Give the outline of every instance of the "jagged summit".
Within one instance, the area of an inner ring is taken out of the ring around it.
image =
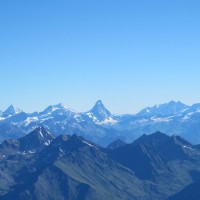
[[[13,105],[10,105],[2,114],[2,116],[6,117],[11,116],[18,114],[22,112],[23,111],[19,109]]]
[[[48,147],[49,148],[44,148],[41,155],[41,160],[45,159],[48,163],[52,161],[53,160],[58,159],[58,158],[68,154],[69,153],[76,152],[83,148],[86,148],[93,149],[93,150],[98,148],[98,146],[80,136],[74,134],[72,135],[61,135],[57,137],[52,141]],[[49,159],[46,159],[47,158]]]
[[[92,114],[94,114],[92,115],[98,119],[96,120],[103,121],[108,118],[111,117],[111,114],[104,105],[101,100],[98,100],[94,106],[89,112]]]
[[[45,138],[49,139],[50,138],[54,139],[56,137],[51,133],[47,130],[47,129],[42,126],[40,126],[34,130],[30,133],[28,135],[36,136],[34,135],[36,135],[40,137],[40,138],[44,138],[45,140]]]
[[[23,149],[26,150],[34,149],[44,145],[49,145],[55,138],[55,136],[46,129],[44,127],[40,126],[25,136],[19,139],[20,142]]]
[[[95,103],[94,107],[90,110],[95,110],[100,108],[105,109],[106,109],[102,101],[100,100],[99,100]]]
[[[98,100],[95,104],[95,106],[104,106],[103,102],[100,100]]]

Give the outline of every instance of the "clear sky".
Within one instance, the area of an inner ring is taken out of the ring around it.
[[[42,110],[50,104],[56,104],[61,102],[65,105],[78,111],[85,111],[90,109],[97,100],[101,99],[112,113],[135,113],[144,107],[166,102],[172,100],[179,100],[190,105],[200,100],[200,0],[84,0],[0,0],[0,7],[0,109],[3,110],[12,103],[26,111],[37,111]]]

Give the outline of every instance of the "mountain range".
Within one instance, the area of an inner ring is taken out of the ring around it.
[[[64,105],[60,104],[48,106],[44,111],[31,113],[27,113],[17,108],[12,105],[7,108],[4,112],[0,112],[0,142],[7,138],[15,139],[25,135],[33,130],[38,126],[42,126],[53,132],[57,136],[60,134],[76,134],[84,137],[102,146],[106,146],[117,139],[120,139],[126,142],[130,142],[142,135],[158,131],[171,135],[178,135],[183,137],[190,142],[195,144],[200,143],[200,104],[195,104],[191,106],[186,105],[180,102],[171,101],[167,103],[145,108],[136,114],[132,114],[114,115],[105,107],[101,100],[98,100],[92,109],[86,112],[77,112],[71,109],[65,108]]]
[[[100,200],[104,199],[115,200],[174,200],[191,199],[195,200],[199,199],[198,192],[194,190],[199,188],[200,174],[200,151],[198,145],[193,145],[181,137],[175,135],[171,136],[158,132],[148,135],[143,135],[131,143],[127,144],[118,140],[109,145],[106,149],[78,135],[62,135],[56,136],[43,127],[39,127],[28,134],[18,139],[10,139],[6,140],[0,144],[0,200],[7,200],[13,199],[20,200],[24,200],[28,199],[33,200],[49,199],[66,200]],[[192,193],[194,198],[182,198],[187,197]]]

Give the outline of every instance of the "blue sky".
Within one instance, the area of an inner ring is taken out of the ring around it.
[[[91,108],[95,102],[100,98],[113,113],[135,113],[144,107],[166,102],[174,99],[190,104],[200,101],[199,87],[200,83],[200,6],[200,1],[188,0],[150,0],[72,0],[36,0],[32,1],[22,0],[1,0],[0,5],[0,89],[1,93],[0,104],[0,110],[4,109],[11,103],[27,111],[41,110],[50,104],[55,104],[61,102],[65,105],[79,111],[85,111]]]

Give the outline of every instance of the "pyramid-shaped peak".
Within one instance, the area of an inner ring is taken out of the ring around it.
[[[10,110],[15,111],[19,110],[17,107],[12,104],[5,110]]]
[[[56,137],[54,135],[45,128],[42,126],[40,126],[34,130],[30,133],[28,134],[33,135],[38,135],[42,138],[45,139],[46,138],[50,138],[54,139]]]
[[[103,109],[107,110],[104,105],[102,101],[100,100],[98,100],[95,104],[93,108],[91,109],[94,110],[99,109]]]
[[[56,137],[53,134],[43,127],[41,126],[39,126],[39,127],[35,129],[31,132],[27,134],[27,135],[22,138],[22,139],[26,139],[37,140],[43,142],[41,141],[52,140]]]
[[[5,117],[14,115],[18,114],[22,112],[23,111],[11,104],[3,113],[3,114]]]
[[[103,102],[100,100],[98,100],[95,105],[98,106],[104,106]]]
[[[108,118],[111,117],[111,113],[108,111],[104,105],[101,100],[98,100],[95,105],[90,111],[90,113],[92,113],[94,117],[100,121],[103,121]]]
[[[55,136],[46,129],[44,127],[40,126],[28,134],[23,137],[19,139],[20,145],[21,143],[21,148],[24,150],[36,149],[41,147],[45,145],[45,146],[50,144],[55,138]]]

